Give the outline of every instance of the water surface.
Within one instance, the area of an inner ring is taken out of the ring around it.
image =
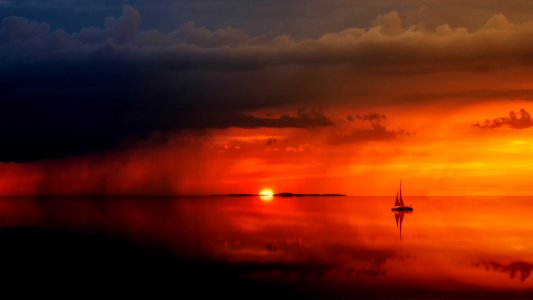
[[[414,213],[401,215],[392,213],[393,197],[302,197],[263,199],[259,197],[179,197],[175,198],[109,198],[103,199],[81,198],[0,198],[0,225],[4,233],[0,238],[0,242],[8,243],[15,261],[35,256],[34,267],[52,254],[58,266],[65,264],[64,255],[53,255],[68,248],[70,271],[82,274],[84,268],[97,268],[105,274],[107,268],[116,268],[117,275],[165,283],[161,288],[191,289],[196,286],[221,288],[221,295],[254,297],[383,298],[488,298],[527,298],[533,295],[533,281],[530,277],[533,266],[533,197],[406,197],[406,203],[414,206]],[[45,253],[39,249],[23,252],[25,247],[39,247],[56,242],[58,247],[47,246]],[[78,248],[72,248],[72,239],[76,240]],[[13,253],[25,253],[20,258]],[[88,259],[91,263],[79,264]]]

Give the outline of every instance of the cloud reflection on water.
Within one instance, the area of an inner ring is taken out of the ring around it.
[[[352,297],[356,295],[381,298],[444,295],[456,296],[479,295],[530,295],[531,283],[528,279],[533,266],[527,259],[531,254],[526,246],[517,251],[516,245],[527,245],[532,232],[527,225],[527,214],[523,213],[531,205],[528,199],[506,198],[507,203],[514,202],[516,209],[498,207],[497,199],[456,198],[447,200],[448,207],[441,207],[442,199],[412,198],[417,207],[417,217],[409,219],[409,232],[402,232],[402,241],[398,237],[398,231],[403,219],[398,218],[398,229],[392,226],[389,197],[299,198],[276,199],[266,204],[257,197],[232,198],[216,197],[208,198],[116,198],[112,199],[68,198],[45,199],[29,198],[0,198],[0,224],[4,231],[13,228],[35,228],[84,233],[121,240],[150,249],[161,249],[177,259],[178,268],[185,270],[201,268],[193,273],[206,280],[217,278],[206,274],[219,274],[228,285],[240,284],[244,280],[262,285],[267,283],[290,288],[296,295]],[[502,278],[496,272],[509,274],[510,279],[519,278],[520,282]],[[475,215],[467,213],[475,208],[480,213]],[[507,221],[505,231],[499,227]],[[502,242],[513,238],[513,244]],[[467,261],[481,262],[473,265]]]

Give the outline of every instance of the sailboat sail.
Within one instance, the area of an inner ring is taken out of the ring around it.
[[[395,206],[400,206],[400,202],[398,197],[398,193],[397,193],[395,202]]]

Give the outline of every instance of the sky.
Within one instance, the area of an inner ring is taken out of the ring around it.
[[[368,1],[330,0],[273,1],[255,0],[206,1],[30,0],[0,0],[0,195],[202,195],[228,193],[256,193],[268,187],[276,192],[317,193],[343,193],[351,195],[394,195],[401,178],[405,195],[533,195],[529,179],[533,174],[532,145],[533,54],[533,4],[529,1]]]

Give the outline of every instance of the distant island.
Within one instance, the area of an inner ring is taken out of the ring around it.
[[[347,195],[345,194],[330,193],[322,194],[312,194],[296,193],[285,192],[281,193],[276,193],[271,196],[278,197],[325,197],[323,196],[332,197],[343,197]],[[260,194],[251,194],[241,193],[237,193],[235,194],[222,194],[210,195],[213,196],[220,196],[239,197],[259,196],[263,196]]]

